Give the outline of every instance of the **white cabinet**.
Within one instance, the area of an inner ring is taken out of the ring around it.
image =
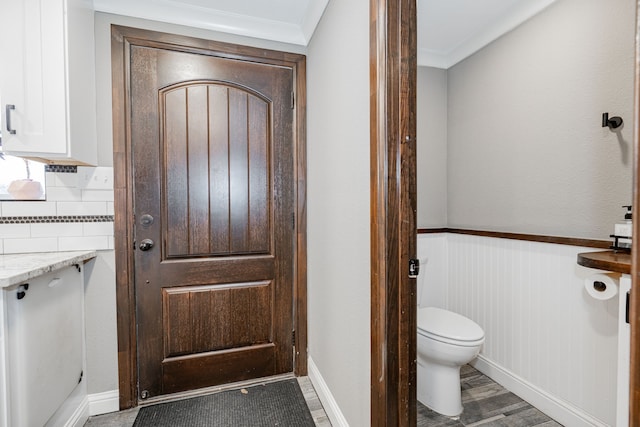
[[[37,277],[28,281],[28,289],[23,285],[5,290],[7,313],[7,322],[11,426],[43,426],[62,405],[75,388],[80,384],[83,371],[83,285],[82,274],[74,267],[69,267]]]
[[[94,20],[91,0],[20,0],[16,1],[3,1],[0,7],[0,53],[2,57],[0,71],[0,98],[2,102],[2,138],[3,150],[12,154],[39,159],[48,163],[63,164],[95,165],[97,161],[94,38]]]
[[[82,425],[88,417],[87,396],[87,383],[85,375],[84,298],[84,262],[96,256],[95,250],[70,252],[0,255],[0,427],[57,427],[70,424],[70,420],[75,420],[73,425]]]

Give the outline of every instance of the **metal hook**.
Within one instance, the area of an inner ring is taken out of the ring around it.
[[[602,118],[602,127],[607,127],[611,130],[615,129],[619,127],[623,124],[623,120],[620,116],[616,116],[609,118],[609,113],[603,113]]]

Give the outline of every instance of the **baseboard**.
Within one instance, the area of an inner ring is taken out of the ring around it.
[[[88,399],[85,397],[80,404],[72,414],[64,425],[66,427],[83,427],[88,419],[89,415],[89,408]]]
[[[558,422],[562,425],[580,427],[608,427],[606,424],[572,405],[558,398],[539,388],[504,368],[480,355],[470,364],[481,372],[531,404]]]
[[[333,427],[350,427],[322,376],[318,368],[310,356],[308,359],[308,376],[314,388]]]
[[[119,411],[119,389],[104,392],[91,394],[88,396],[89,408],[89,412],[90,416],[99,415],[107,413]]]
[[[75,387],[75,388],[45,424],[45,427],[82,427],[89,417],[89,409],[86,388],[86,382],[83,381]]]

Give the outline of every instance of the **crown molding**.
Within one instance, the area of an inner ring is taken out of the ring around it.
[[[93,0],[95,11],[128,16],[181,25],[273,41],[306,46],[310,39],[329,0],[314,1],[310,2],[309,10],[303,19],[301,24],[273,20],[245,15],[169,0]]]
[[[469,35],[465,41],[446,52],[426,49],[419,49],[418,54],[418,65],[447,69],[470,56],[505,34],[511,31],[548,7],[557,0],[539,0],[534,2],[532,1],[520,2],[507,13],[498,19],[485,25],[482,30]]]

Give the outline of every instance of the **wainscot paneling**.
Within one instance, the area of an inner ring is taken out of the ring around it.
[[[596,271],[576,265],[577,253],[595,250],[582,247],[447,233],[443,234],[422,234],[418,236],[419,258],[428,260],[425,279],[429,285],[435,280],[446,289],[446,308],[471,318],[485,330],[486,338],[477,368],[492,366],[511,379],[495,378],[499,382],[520,383],[520,392],[526,394],[525,390],[535,390],[524,397],[564,425],[615,425],[616,406],[617,333],[618,298],[602,301],[591,298],[584,289],[584,279]],[[435,252],[444,249],[446,256]]]

